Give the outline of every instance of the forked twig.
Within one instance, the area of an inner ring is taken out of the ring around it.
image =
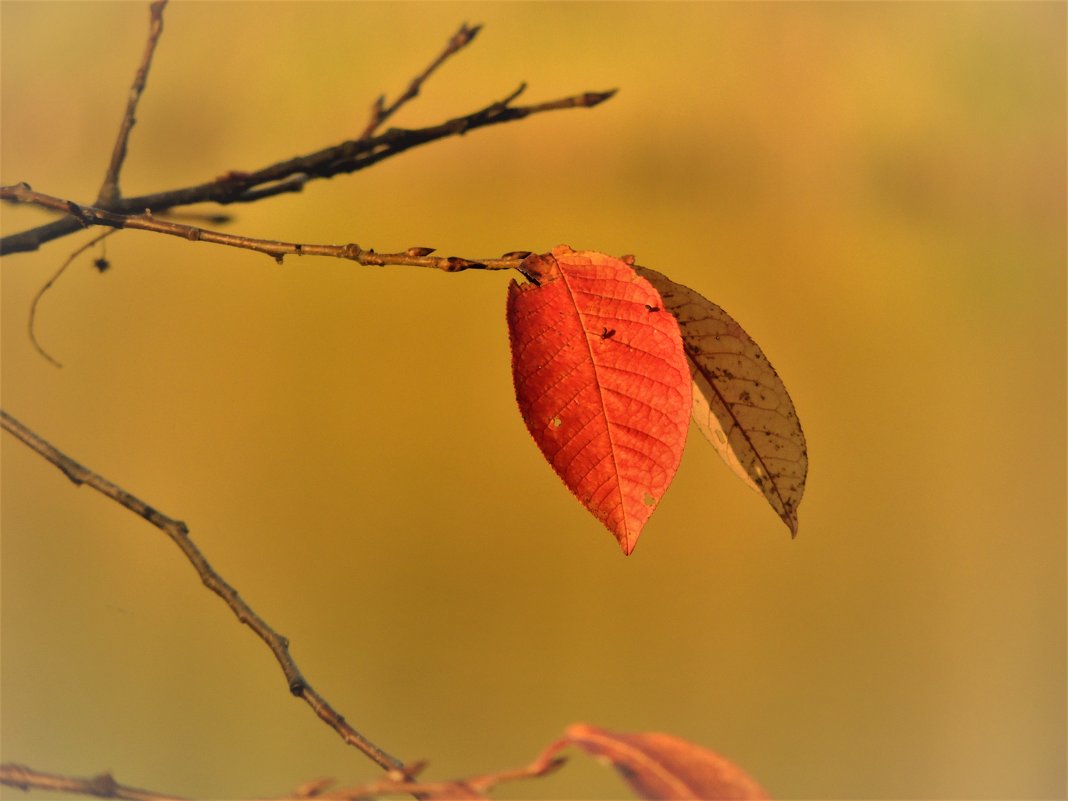
[[[414,77],[405,91],[389,106],[385,106],[385,97],[380,95],[372,106],[371,117],[360,138],[365,139],[371,137],[376,130],[404,104],[417,96],[423,83],[450,57],[468,45],[475,38],[482,25],[469,26],[464,22],[457,32],[451,37],[444,50],[418,75]]]
[[[129,136],[136,121],[136,109],[145,86],[153,55],[163,28],[162,14],[168,0],[156,0],[150,4],[150,18],[149,33],[140,64],[131,87],[126,107],[107,171],[96,201],[96,205],[105,205],[118,199],[121,195],[119,184],[119,175],[126,156]]]
[[[76,485],[87,485],[145,519],[164,533],[176,544],[195,569],[205,585],[226,602],[238,619],[254,631],[273,653],[281,668],[291,693],[307,702],[321,719],[337,732],[347,744],[354,746],[383,769],[400,778],[406,778],[410,775],[402,762],[384,751],[353,728],[303,677],[288,650],[288,640],[277,632],[241,598],[237,591],[216,572],[190,537],[186,524],[167,515],[66,455],[6,412],[0,409],[0,424],[7,431],[58,468]]]
[[[516,91],[475,111],[439,124],[418,129],[391,129],[369,138],[354,139],[302,156],[278,162],[252,172],[232,171],[211,181],[192,186],[129,198],[117,198],[105,204],[106,210],[122,214],[134,214],[150,209],[157,214],[173,208],[203,202],[223,204],[252,202],[283,193],[299,191],[310,181],[358,171],[417,146],[453,136],[460,136],[479,128],[515,121],[540,113],[576,108],[592,108],[611,98],[617,90],[586,92],[546,102],[522,106],[511,104],[526,87],[522,83]],[[67,218],[3,237],[0,241],[0,255],[36,250],[42,244],[79,230],[79,221]]]

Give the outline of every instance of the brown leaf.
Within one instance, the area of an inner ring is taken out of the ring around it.
[[[659,733],[619,733],[584,724],[574,724],[568,728],[563,739],[553,746],[575,745],[594,756],[609,761],[639,797],[644,799],[741,800],[769,798],[762,787],[736,765],[717,753],[670,735]]]
[[[795,409],[783,382],[756,343],[722,308],[690,289],[649,268],[635,267],[661,294],[665,308],[678,319],[693,379],[693,419],[733,472],[764,496],[796,537],[798,523],[797,509],[804,491],[808,463],[806,443]]]

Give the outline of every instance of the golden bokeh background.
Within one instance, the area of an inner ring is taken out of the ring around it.
[[[429,758],[431,779],[522,765],[575,720],[628,731],[663,730],[720,751],[747,769],[776,798],[1064,798],[1066,791],[1065,5],[1061,3],[491,3],[176,3],[170,6],[121,184],[128,195],[182,186],[315,150],[357,135],[377,94],[397,95],[465,20],[486,27],[390,124],[415,128],[477,109],[527,81],[526,103],[619,86],[620,94],[597,109],[556,112],[421,147],[356,174],[312,183],[304,192],[236,208],[228,232],[392,250],[420,244],[472,258],[565,244],[636,257],[723,305],[760,343],[789,387],[808,437],[811,469],[796,542],[761,498],[743,486],[694,434],[675,482],[629,559],[559,483],[528,436],[513,401],[504,315],[507,274],[362,267],[325,259],[285,260],[130,231],[108,239],[104,275],[82,256],[40,302],[37,336],[64,367],[57,370],[32,349],[25,327],[32,296],[89,232],[2,260],[2,407],[78,460],[180,520],[220,572],[285,636],[306,678],[379,746],[405,759]],[[360,783],[379,773],[289,694],[271,654],[206,590],[172,544],[145,522],[64,476],[5,433],[2,444],[2,759],[75,776],[110,770],[125,783],[198,798],[274,797],[315,776]],[[2,180],[85,202],[96,196],[148,26],[145,4],[2,2]],[[579,755],[555,777],[500,788],[498,798],[609,798],[629,795],[611,771]],[[5,235],[49,218],[35,209],[3,207]]]

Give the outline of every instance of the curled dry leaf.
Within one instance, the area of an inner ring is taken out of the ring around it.
[[[635,270],[660,291],[665,307],[678,321],[693,378],[693,416],[695,423],[735,473],[764,496],[796,537],[798,523],[797,508],[803,495],[808,462],[805,438],[792,402],[784,384],[759,347],[733,318],[718,306],[691,289],[652,269],[637,266]]]
[[[574,724],[568,728],[563,738],[550,746],[549,753],[572,744],[594,756],[609,761],[641,799],[698,799],[705,801],[724,799],[739,800],[768,798],[762,787],[738,766],[716,753],[677,737],[660,733],[619,733],[584,724]]]
[[[626,555],[632,551],[641,532],[676,473],[684,448],[691,403],[690,376],[677,322],[671,315],[650,313],[649,309],[663,304],[657,290],[622,261],[603,254],[558,246],[548,254],[527,256],[520,271],[537,279],[538,285],[510,283],[507,310],[516,398],[526,425],[550,465],[587,509],[614,534]]]

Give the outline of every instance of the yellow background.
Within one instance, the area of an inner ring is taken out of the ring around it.
[[[286,261],[132,231],[109,239],[104,276],[83,256],[40,303],[38,337],[65,366],[58,370],[31,350],[25,323],[32,296],[87,233],[2,261],[2,406],[81,462],[183,521],[219,571],[285,636],[303,673],[355,726],[398,757],[431,759],[429,777],[446,778],[523,764],[572,722],[676,734],[732,757],[778,798],[1062,798],[1065,788],[1065,5],[1060,3],[652,4],[176,4],[170,7],[121,184],[128,195],[187,185],[318,149],[358,134],[378,93],[395,96],[465,20],[486,24],[472,48],[446,65],[392,124],[414,128],[474,110],[527,82],[526,103],[619,86],[619,95],[598,109],[554,113],[421,147],[366,171],[309,185],[304,193],[231,209],[235,234],[389,249],[425,245],[468,258],[568,244],[637,258],[721,303],[760,343],[789,387],[808,437],[811,467],[798,538],[693,435],[676,481],[629,559],[559,483],[528,436],[513,402],[504,314],[507,274],[362,267],[321,258]],[[3,434],[2,759],[75,776],[111,770],[125,783],[201,798],[276,796],[315,776],[367,781],[378,772],[290,696],[271,654],[205,589],[171,543],[143,521],[85,489]],[[2,180],[85,202],[96,196],[148,25],[145,5],[2,3]],[[501,798],[626,797],[613,773],[578,755],[557,777],[503,788]],[[48,218],[42,211],[3,208],[4,234]]]

